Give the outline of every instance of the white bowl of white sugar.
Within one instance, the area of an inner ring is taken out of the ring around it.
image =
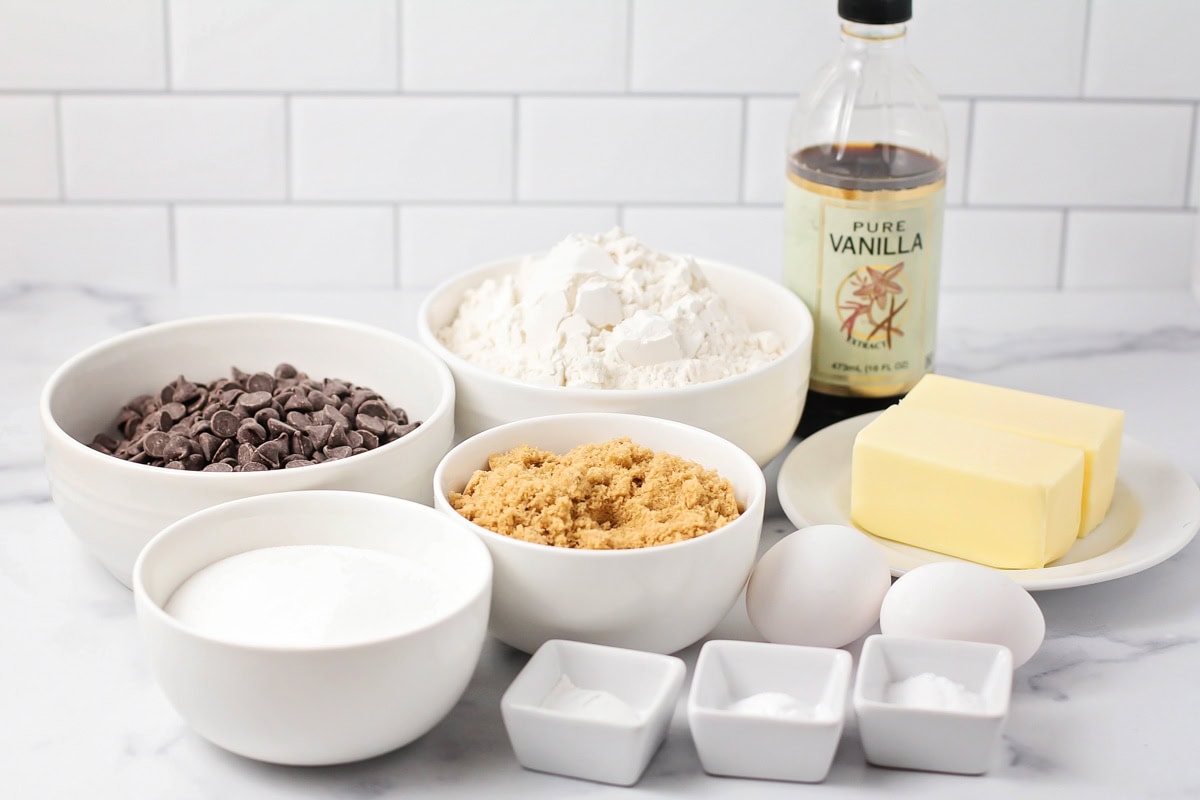
[[[447,715],[461,697],[476,666],[486,632],[491,596],[492,562],[485,545],[443,514],[414,502],[367,493],[308,491],[266,495],[230,502],[192,514],[160,532],[143,550],[133,570],[137,614],[152,673],[171,704],[199,735],[234,753],[268,762],[297,765],[335,764],[365,759],[396,749],[423,735]]]
[[[542,256],[517,257],[475,268],[442,284],[427,297],[418,314],[419,339],[447,363],[456,381],[456,436],[460,440],[504,423],[540,416],[577,412],[619,412],[661,417],[706,429],[738,445],[763,466],[782,451],[794,433],[807,393],[813,329],[812,317],[801,299],[780,284],[744,268],[654,251],[617,229],[601,236],[572,235]]]

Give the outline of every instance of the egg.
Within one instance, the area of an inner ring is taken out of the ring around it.
[[[953,639],[999,644],[1010,648],[1014,669],[1029,660],[1041,645],[1045,634],[1045,620],[1040,608],[1030,594],[1001,572],[980,565],[958,562],[940,562],[920,566],[900,577],[884,598],[880,614],[880,629],[884,635],[940,639]]]
[[[854,641],[871,629],[878,619],[882,601],[891,584],[889,565],[880,548],[861,532],[851,527],[838,525],[818,525],[805,528],[788,535],[766,552],[753,570],[746,591],[746,610],[751,623],[766,640],[776,643],[829,647],[839,647]]]

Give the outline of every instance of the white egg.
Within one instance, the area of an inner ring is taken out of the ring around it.
[[[891,584],[890,570],[881,549],[861,532],[848,526],[820,525],[805,528],[788,535],[763,555],[752,573],[746,591],[746,606],[749,619],[761,635],[770,642],[827,647],[839,647],[854,641],[868,631],[878,619],[882,601]]]
[[[1011,649],[1014,669],[1028,661],[1041,645],[1045,634],[1045,620],[1040,608],[1030,594],[1001,572],[983,566],[959,562],[939,562],[918,567],[899,578],[884,599],[880,616],[881,632],[886,635],[985,642],[1003,645]]]

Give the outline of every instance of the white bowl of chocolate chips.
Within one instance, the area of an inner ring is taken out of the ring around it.
[[[251,314],[194,318],[144,327],[98,344],[67,361],[49,379],[41,395],[40,412],[52,498],[69,526],[94,556],[127,587],[138,552],[155,533],[188,514],[230,500],[261,494],[309,489],[343,489],[388,495],[430,504],[433,470],[453,441],[454,383],[446,366],[422,346],[388,331],[347,321],[290,315]]]

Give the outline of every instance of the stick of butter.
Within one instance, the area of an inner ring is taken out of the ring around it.
[[[851,515],[854,524],[878,536],[999,568],[1039,568],[1065,554],[1076,538],[1080,520],[1084,469],[1084,454],[1077,448],[1036,439],[903,404],[890,407],[857,434],[852,452]]]
[[[937,375],[929,374],[924,377],[902,402],[905,406],[935,411],[978,424],[1078,448],[1084,453],[1084,484],[1079,537],[1086,536],[1103,520],[1111,504],[1117,475],[1124,414],[1119,410]]]

